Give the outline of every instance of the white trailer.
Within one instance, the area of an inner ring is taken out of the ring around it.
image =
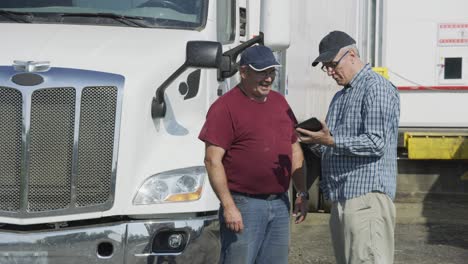
[[[345,31],[355,38],[359,47],[361,58],[390,80],[400,91],[401,105],[397,199],[408,197],[423,199],[432,194],[453,196],[458,194],[466,202],[468,190],[468,104],[468,20],[465,12],[468,2],[461,0],[440,1],[436,0],[423,1],[383,0],[355,0],[307,1],[291,1],[291,45],[287,51],[288,77],[288,86],[286,95],[300,121],[312,115],[324,119],[331,97],[340,88],[328,76],[310,65],[318,54],[318,47],[320,39],[332,30]],[[314,198],[318,192],[318,186],[313,184],[310,191]],[[312,199],[312,208],[322,207],[317,200]]]

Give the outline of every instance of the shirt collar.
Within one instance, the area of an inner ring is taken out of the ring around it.
[[[350,88],[359,86],[359,84],[363,79],[364,81],[364,77],[369,70],[371,70],[370,64],[366,64],[352,79],[349,84],[344,87],[345,88]]]

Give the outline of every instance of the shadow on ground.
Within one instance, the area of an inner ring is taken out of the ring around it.
[[[468,161],[464,160],[453,160],[445,161],[441,160],[421,161],[399,161],[399,168],[397,202],[418,203],[422,203],[422,210],[420,213],[428,229],[428,236],[427,240],[429,244],[453,246],[468,249],[468,179],[466,179],[468,172]],[[458,239],[446,239],[458,233],[466,234]],[[417,213],[412,217],[418,217]]]

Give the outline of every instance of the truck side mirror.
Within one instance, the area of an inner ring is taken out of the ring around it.
[[[220,64],[222,55],[222,47],[219,42],[205,41],[188,41],[186,48],[186,60],[185,65],[188,67],[214,68],[218,68]]]
[[[188,41],[186,47],[186,61],[158,87],[152,101],[151,114],[153,119],[164,117],[166,112],[166,104],[164,98],[165,91],[169,85],[189,67],[208,68],[219,68],[222,57],[222,47],[219,42],[205,41]]]

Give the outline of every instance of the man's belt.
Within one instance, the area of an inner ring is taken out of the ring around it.
[[[251,198],[258,199],[267,200],[269,201],[281,198],[284,194],[284,193],[263,194],[254,194],[244,193],[240,192],[232,191],[233,194],[236,194],[244,196]]]

